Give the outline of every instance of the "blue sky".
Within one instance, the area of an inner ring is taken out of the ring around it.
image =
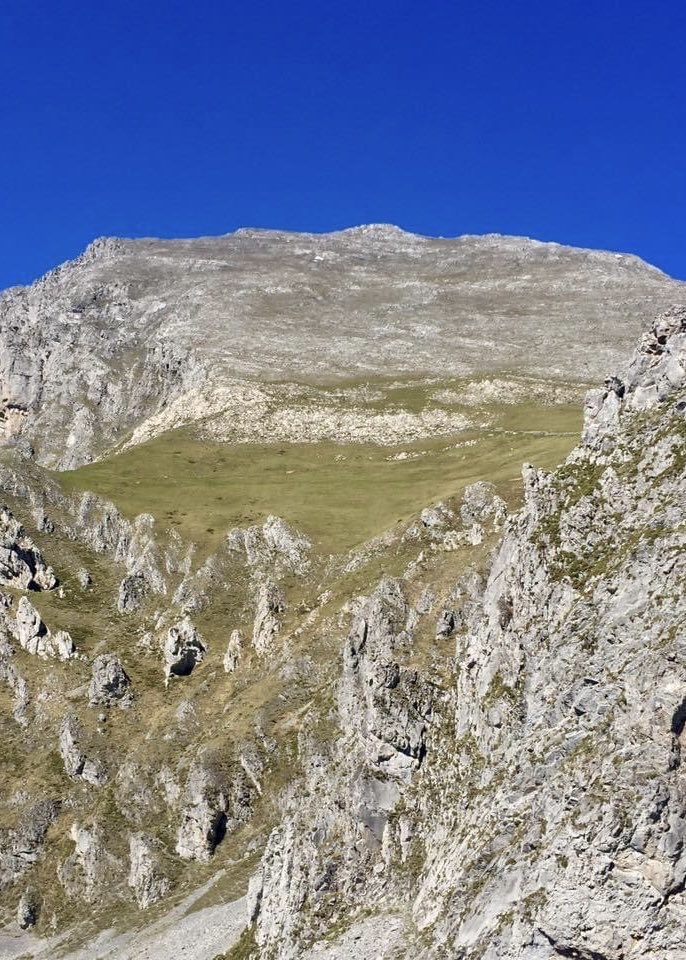
[[[686,279],[686,5],[682,2],[465,0],[327,0],[216,0],[116,0],[3,0],[0,10],[0,287],[27,281],[80,252],[95,235],[182,236],[229,232],[242,224],[322,231],[370,221],[390,222],[426,234],[501,232],[637,253],[676,276]]]

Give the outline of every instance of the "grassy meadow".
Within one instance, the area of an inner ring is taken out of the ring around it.
[[[488,404],[468,414],[489,417],[490,427],[395,447],[368,444],[342,445],[329,442],[292,444],[225,443],[198,439],[192,427],[171,431],[153,440],[74,471],[57,475],[66,491],[91,490],[114,501],[126,516],[150,511],[162,525],[174,526],[182,536],[212,550],[230,527],[258,522],[271,513],[281,516],[311,537],[320,552],[346,551],[417,513],[423,506],[460,493],[467,484],[479,479],[490,479],[511,504],[518,502],[521,464],[528,461],[547,469],[560,463],[578,440],[582,412],[577,404],[546,405],[534,402],[509,405]]]

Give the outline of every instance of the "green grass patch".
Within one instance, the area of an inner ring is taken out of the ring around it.
[[[270,512],[281,516],[311,537],[319,551],[336,553],[346,551],[400,522],[404,522],[429,503],[459,494],[466,485],[478,479],[491,479],[511,502],[519,496],[521,463],[527,460],[544,469],[559,465],[577,440],[582,412],[574,405],[523,404],[508,406],[490,405],[477,412],[491,417],[493,427],[396,447],[328,443],[278,444],[230,444],[196,439],[190,427],[172,431],[140,446],[79,469],[56,475],[67,492],[93,491],[114,501],[128,517],[150,511],[161,525],[176,528],[182,536],[212,551],[230,527],[262,521]],[[388,459],[402,451],[408,454],[407,460]]]

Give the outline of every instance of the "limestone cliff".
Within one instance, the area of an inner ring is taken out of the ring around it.
[[[392,926],[387,955],[532,960],[559,956],[595,960],[682,958],[686,933],[686,783],[681,765],[681,740],[686,718],[686,605],[683,588],[686,572],[686,309],[675,309],[661,316],[643,338],[624,379],[612,378],[588,396],[583,441],[560,469],[550,475],[524,468],[526,505],[509,520],[480,599],[468,602],[456,641],[452,679],[437,695],[430,678],[404,668],[414,641],[400,585],[383,581],[355,618],[341,657],[338,744],[325,757],[305,738],[301,744],[302,780],[286,817],[271,838],[252,892],[257,943],[265,955],[299,956],[336,923],[364,931],[373,922],[379,943]]]

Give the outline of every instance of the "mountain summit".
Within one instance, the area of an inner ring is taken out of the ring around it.
[[[417,236],[387,225],[370,225],[322,235],[244,229],[223,237],[182,240],[97,240],[76,260],[62,266],[28,288],[13,288],[0,296],[0,439],[23,438],[42,464],[59,467],[76,467],[118,446],[134,433],[147,438],[180,423],[200,419],[226,408],[227,384],[234,395],[248,384],[283,382],[328,383],[352,378],[429,375],[441,378],[507,372],[542,378],[595,381],[625,357],[644,319],[683,297],[684,286],[635,257],[496,235],[436,239]]]

